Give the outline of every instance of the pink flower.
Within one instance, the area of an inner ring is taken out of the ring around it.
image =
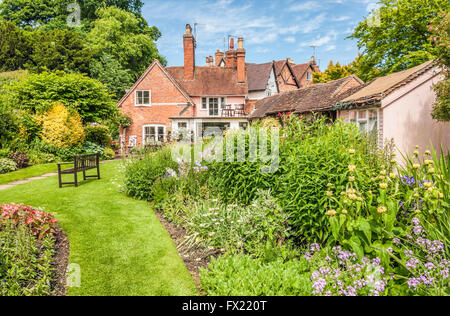
[[[34,220],[30,218],[29,217],[26,221],[27,224],[30,224],[34,222]]]

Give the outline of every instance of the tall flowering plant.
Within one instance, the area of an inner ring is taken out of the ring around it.
[[[5,204],[1,205],[0,216],[0,229],[6,225],[11,225],[15,226],[22,225],[28,228],[32,234],[36,236],[40,241],[49,234],[54,233],[57,220],[49,213],[44,212],[40,209],[29,206],[25,206],[24,204],[16,204],[12,203],[10,204]]]

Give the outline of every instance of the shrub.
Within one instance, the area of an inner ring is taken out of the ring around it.
[[[264,255],[267,249],[273,249],[278,246],[282,246],[290,236],[289,229],[287,226],[287,216],[280,208],[275,200],[271,197],[269,192],[258,192],[257,198],[251,206],[243,207],[236,205],[223,205],[219,203],[210,203],[201,204],[189,214],[186,220],[186,226],[191,234],[191,238],[202,240],[204,245],[213,248],[218,248],[228,252],[239,252],[244,251],[251,254]]]
[[[50,213],[43,212],[42,210],[21,204],[5,204],[1,206],[0,223],[0,227],[11,224],[12,225],[23,225],[29,229],[30,233],[37,237],[38,240],[41,240],[48,235],[54,233],[54,228],[57,221]]]
[[[209,165],[212,179],[212,185],[223,200],[228,203],[236,202],[249,204],[255,197],[256,191],[270,189],[274,197],[278,199],[281,207],[290,215],[290,223],[293,227],[295,236],[301,241],[317,241],[324,242],[331,236],[327,218],[325,214],[330,208],[330,204],[327,198],[328,183],[335,183],[336,190],[345,188],[348,181],[349,172],[348,167],[352,158],[360,163],[365,177],[372,173],[382,169],[385,158],[376,148],[376,144],[367,137],[361,136],[356,126],[340,122],[330,124],[323,118],[308,121],[291,115],[287,117],[282,117],[285,126],[282,132],[279,153],[279,169],[273,173],[263,173],[261,168],[267,164],[259,162],[250,162],[248,158],[249,136],[246,132],[246,162],[216,162]],[[351,148],[359,149],[355,155],[348,153]],[[362,181],[361,191],[368,187],[368,183]]]
[[[170,147],[162,150],[139,159],[140,160],[133,160],[127,165],[125,173],[125,185],[127,194],[138,199],[151,201],[153,197],[153,192],[152,188],[156,181],[164,176],[167,172],[167,168],[171,168],[172,170],[177,169],[178,165],[172,159]]]
[[[310,280],[309,264],[305,259],[285,261],[281,258],[268,262],[250,256],[238,255],[236,256],[224,256],[214,260],[213,258],[207,269],[201,269],[200,276],[202,287],[207,295],[212,296],[310,296],[312,284]]]
[[[89,142],[96,144],[103,147],[109,147],[112,140],[110,134],[108,127],[100,125],[96,125],[98,126],[87,126],[85,127],[86,141]]]
[[[6,158],[1,158],[0,161],[0,174],[8,173],[13,171],[17,170],[17,166],[15,162],[13,160]]]
[[[24,224],[13,225],[10,223],[0,227],[0,296],[46,296],[51,294],[51,283],[54,273],[53,263],[54,249],[54,239],[50,236],[46,236],[40,243],[36,242],[36,238],[32,235]]]
[[[51,109],[41,117],[42,125],[42,131],[41,136],[43,141],[53,145],[59,148],[68,148],[83,144],[85,136],[80,116],[75,111],[71,112],[61,103],[55,103]]]
[[[18,169],[21,169],[27,167],[30,161],[29,157],[24,153],[20,151],[18,151],[9,154],[9,158],[15,162],[17,166]]]
[[[104,153],[103,151],[102,159],[107,160],[111,160],[115,158],[115,152],[110,148],[105,148]]]

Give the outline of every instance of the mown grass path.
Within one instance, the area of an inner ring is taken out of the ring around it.
[[[142,201],[137,201],[120,192],[120,161],[101,164],[102,179],[83,182],[78,188],[68,186],[59,190],[56,177],[39,180],[17,186],[0,192],[0,203],[22,203],[38,207],[44,207],[46,211],[52,212],[58,219],[62,228],[68,235],[71,248],[70,263],[79,265],[81,269],[81,287],[69,288],[68,295],[167,295],[171,296],[186,295],[197,295],[198,291],[194,282],[178,254],[172,241],[147,203]]]

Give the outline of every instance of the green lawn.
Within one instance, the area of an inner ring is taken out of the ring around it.
[[[178,254],[170,237],[146,202],[134,200],[119,192],[121,162],[108,162],[101,165],[102,180],[91,180],[84,182],[77,188],[70,186],[58,190],[57,177],[52,177],[17,186],[0,192],[0,203],[23,203],[34,206],[43,207],[54,214],[69,237],[71,248],[70,263],[77,264],[81,267],[81,288],[69,288],[69,295],[199,295],[194,282]]]
[[[57,163],[52,163],[48,164],[37,165],[33,166],[13,172],[5,174],[0,174],[0,185],[20,180],[23,180],[28,178],[40,176],[44,174],[50,173],[57,172]]]

